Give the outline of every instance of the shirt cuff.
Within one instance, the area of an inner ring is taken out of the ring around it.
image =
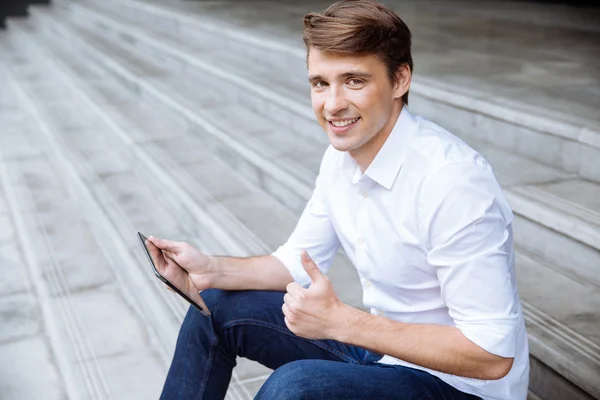
[[[514,358],[516,354],[516,334],[518,323],[518,317],[509,319],[465,322],[457,323],[457,328],[470,340],[486,351],[492,354],[507,358]]]
[[[300,252],[296,252],[287,248],[284,244],[275,251],[270,255],[274,256],[280,260],[288,270],[292,276],[295,282],[306,288],[310,285],[311,281],[302,264],[300,256],[301,256]]]

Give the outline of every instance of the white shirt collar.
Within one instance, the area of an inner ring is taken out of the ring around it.
[[[344,152],[340,158],[339,167],[349,167],[355,169],[352,181],[353,184],[358,183],[363,176],[367,176],[375,182],[389,190],[390,190],[401,168],[404,157],[404,141],[408,134],[414,127],[415,123],[414,118],[409,111],[406,106],[404,106],[390,134],[377,154],[372,162],[363,175],[360,170],[359,166],[348,152]]]

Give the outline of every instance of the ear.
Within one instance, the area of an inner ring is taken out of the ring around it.
[[[409,89],[412,78],[412,74],[408,64],[402,64],[396,72],[396,82],[394,88],[394,98],[401,98]]]

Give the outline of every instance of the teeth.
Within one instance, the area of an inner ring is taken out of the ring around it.
[[[355,119],[340,121],[332,121],[332,124],[337,127],[343,127],[351,124],[357,121],[360,118],[355,118]]]

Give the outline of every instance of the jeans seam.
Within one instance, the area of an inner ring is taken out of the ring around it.
[[[362,365],[366,365],[367,359],[369,357],[370,353],[369,351],[366,351],[364,356],[363,358]]]
[[[301,340],[307,341],[337,356],[343,360],[349,363],[354,364],[360,364],[357,360],[342,353],[321,342],[311,339],[307,339],[294,334],[290,331],[285,330],[281,328],[277,325],[258,320],[250,319],[236,319],[238,320],[233,320],[222,326],[222,329],[232,328],[238,325],[247,324],[255,325],[275,330],[279,332],[290,336],[292,335],[296,337]]]
[[[203,398],[206,386],[208,380],[208,376],[210,373],[213,367],[214,356],[216,352],[216,347],[218,343],[219,339],[217,335],[215,335],[215,339],[210,345],[211,351],[210,349],[209,356],[207,362],[207,366],[205,374],[202,380],[202,385],[200,389],[196,398],[200,400]]]

